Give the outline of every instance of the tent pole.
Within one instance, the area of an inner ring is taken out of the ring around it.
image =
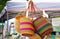
[[[4,39],[3,36],[3,16],[2,19],[2,39]]]
[[[8,30],[9,23],[8,19],[9,19],[8,15],[8,11],[6,11],[7,13],[7,35],[9,33]],[[9,39],[8,37],[7,39]]]

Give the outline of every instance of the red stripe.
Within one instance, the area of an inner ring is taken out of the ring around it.
[[[36,28],[38,28],[47,23],[47,21],[46,20],[42,20],[41,22],[36,25]]]
[[[46,37],[44,36],[51,34],[52,31],[50,29],[49,32],[44,34],[43,36],[42,34],[42,37]]]
[[[32,24],[32,22],[20,22],[20,24]]]
[[[54,29],[50,28],[49,29],[43,32],[42,35],[46,33],[47,34],[49,34],[45,32],[49,32],[49,31]]]
[[[34,31],[34,29],[30,28],[22,28],[19,30],[30,30]]]

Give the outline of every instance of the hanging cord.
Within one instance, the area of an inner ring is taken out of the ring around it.
[[[30,0],[28,4],[28,10],[27,8],[28,14],[30,10],[31,14],[32,12],[32,19],[33,21],[35,10],[34,5],[32,1],[33,0]],[[28,15],[29,17],[29,13]]]
[[[34,20],[35,10],[35,6],[33,2],[31,1],[33,0],[30,0],[30,1],[28,5],[28,9],[26,10],[29,10],[29,7],[32,13],[32,20]],[[41,35],[39,33],[38,34],[36,28],[35,31],[36,29],[35,33],[37,33],[40,37]],[[34,25],[33,26],[35,29]],[[42,37],[40,38],[43,39]],[[40,10],[40,9],[39,8],[39,10]],[[28,15],[29,15],[29,14],[28,13]]]

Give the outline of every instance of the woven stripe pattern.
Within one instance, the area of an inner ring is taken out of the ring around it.
[[[20,21],[20,30],[22,35],[27,36],[32,36],[34,33],[34,28],[32,24],[33,24],[31,20],[28,18],[21,18]]]
[[[48,19],[41,16],[41,17],[38,18],[34,20],[34,24],[37,31],[42,37],[46,37],[45,36],[50,34],[51,33],[53,29],[52,30],[52,26]]]

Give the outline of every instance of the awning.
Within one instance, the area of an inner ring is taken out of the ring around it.
[[[38,8],[46,10],[60,10],[60,3],[58,2],[59,3],[55,2],[48,2],[50,3],[46,2],[34,2],[34,3]],[[22,9],[26,8],[27,2],[16,2],[8,1],[6,5],[7,6],[7,10],[10,11],[20,11]]]

